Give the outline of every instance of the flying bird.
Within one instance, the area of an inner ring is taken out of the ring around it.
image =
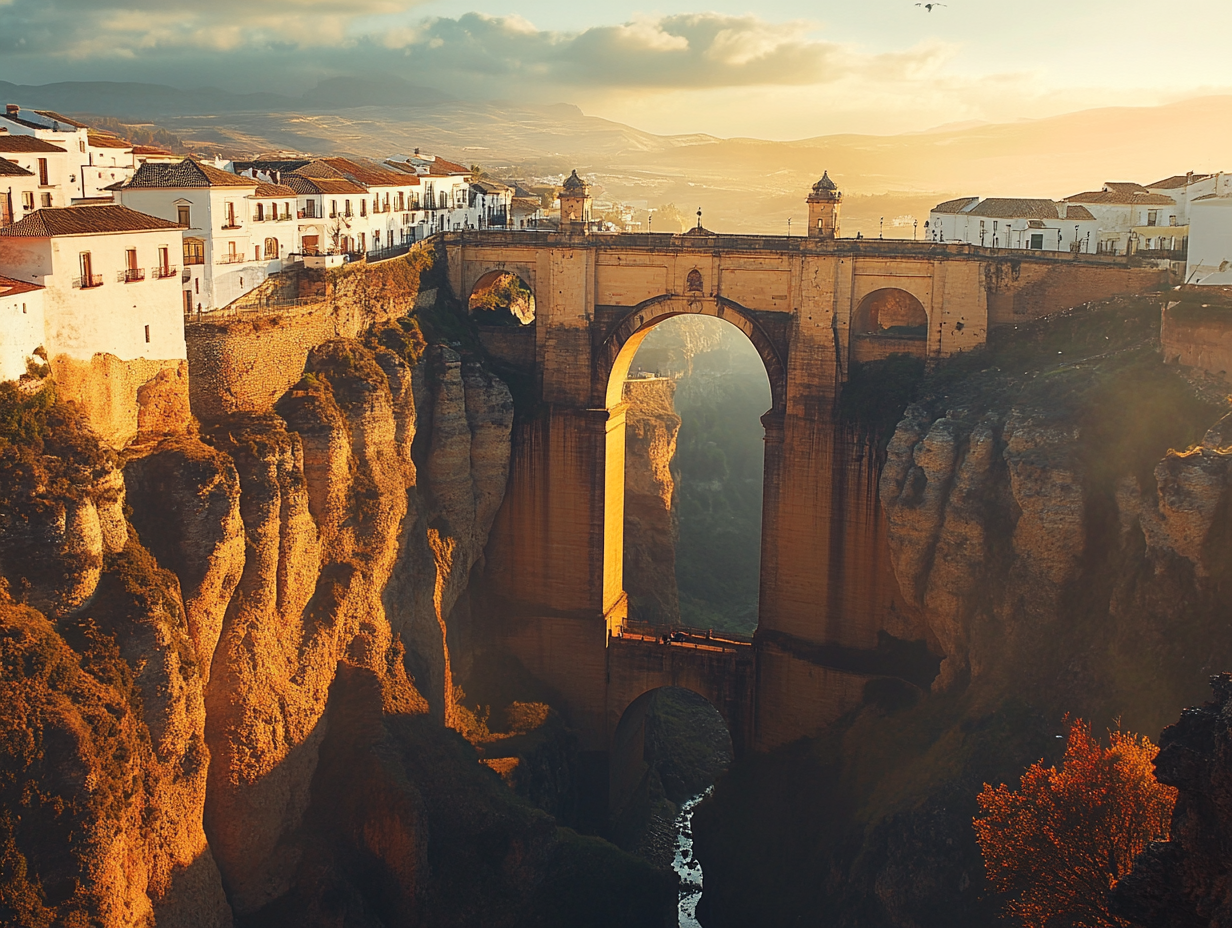
[[[931,13],[934,8],[939,7],[947,6],[947,4],[938,2],[918,2],[914,5],[918,7],[923,7],[927,12]]]

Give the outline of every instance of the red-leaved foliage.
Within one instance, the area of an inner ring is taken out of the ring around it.
[[[1024,928],[1128,926],[1127,922],[1108,913],[1108,892],[1131,868],[1136,857],[1150,841],[1167,839],[1176,790],[1156,781],[1152,763],[1159,750],[1149,739],[1120,731],[1112,732],[1106,749],[1092,736],[1088,725],[1079,719],[1071,725],[1061,769],[1034,764],[1022,776],[1019,790],[986,784],[978,799],[980,814],[973,822],[991,885],[1009,897],[1005,914],[1020,920]]]

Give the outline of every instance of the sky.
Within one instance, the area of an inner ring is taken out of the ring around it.
[[[330,76],[396,77],[464,99],[576,104],[586,112],[663,134],[702,133],[783,140],[838,133],[894,134],[971,121],[1005,122],[1109,105],[1152,105],[1200,95],[1232,93],[1232,58],[1225,45],[1232,28],[1232,4],[1225,0],[1032,0],[952,0],[929,11],[910,0],[675,0],[670,9],[614,0],[464,0],[0,0],[0,80],[31,85],[66,80],[132,80],[192,87],[299,94]]]

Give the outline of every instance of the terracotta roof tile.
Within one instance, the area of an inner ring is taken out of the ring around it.
[[[1056,203],[1050,199],[1036,198],[986,198],[967,215],[1000,218],[1053,219],[1058,218],[1058,211]]]
[[[0,132],[0,152],[43,153],[64,153],[68,150],[40,139],[31,136],[11,135]]]
[[[316,160],[308,163],[299,168],[295,169],[294,173],[298,174],[305,177],[324,178],[342,178],[343,174],[324,160]]]
[[[1206,174],[1195,174],[1187,175],[1175,175],[1145,186],[1151,189],[1174,189],[1183,188],[1189,184],[1207,179],[1213,175]]]
[[[966,209],[979,201],[979,197],[963,197],[942,202],[933,208],[932,212],[947,214],[958,214],[963,213]]]
[[[1065,202],[1100,205],[1162,205],[1175,206],[1175,201],[1170,197],[1160,194],[1129,192],[1125,193],[1109,190],[1079,193],[1065,198]]]
[[[17,280],[0,275],[0,298],[10,296],[21,293],[45,289],[42,286],[29,282]]]
[[[389,170],[368,162],[342,158],[328,158],[323,161],[347,178],[370,187],[377,186],[408,186],[407,176],[401,172]]]
[[[134,154],[155,155],[161,155],[168,156],[173,154],[170,150],[161,148],[155,146],[139,145],[134,145],[132,148]]]
[[[22,237],[48,237],[97,233],[128,232],[154,230],[180,230],[179,226],[175,223],[145,214],[120,205],[101,205],[40,209],[12,225],[0,230],[0,235]]]
[[[79,129],[84,128],[89,128],[87,125],[50,110],[34,110],[35,113],[54,122],[62,123],[70,127]]]
[[[91,147],[100,148],[111,148],[131,150],[132,146],[129,142],[114,136],[100,134],[88,133],[88,143]]]
[[[462,174],[469,175],[472,171],[464,166],[447,160],[438,156],[429,165],[429,173],[435,175],[451,175]]]
[[[1084,221],[1090,220],[1093,221],[1095,217],[1086,207],[1075,204],[1068,204],[1066,208],[1066,214],[1064,218],[1067,220]]]
[[[33,173],[25,169],[13,162],[0,157],[0,176],[25,176],[34,177]]]
[[[345,178],[339,177],[306,177],[297,173],[283,175],[283,183],[301,195],[332,194],[367,194],[366,188]]]
[[[249,196],[253,198],[294,198],[298,195],[295,190],[286,185],[258,183],[255,192]]]
[[[245,187],[256,187],[258,182],[252,178],[242,177],[209,165],[187,159],[178,163],[159,163],[145,162],[124,185],[125,189],[136,188],[192,188],[222,186]]]

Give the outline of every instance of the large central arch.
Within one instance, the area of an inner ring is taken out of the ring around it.
[[[661,295],[638,304],[618,322],[604,340],[595,356],[595,404],[611,410],[621,403],[623,383],[639,346],[651,329],[666,319],[685,314],[706,315],[725,320],[741,330],[749,339],[762,359],[771,387],[772,411],[781,412],[786,405],[787,381],[785,365],[775,344],[749,310],[730,300],[720,297]]]
[[[594,398],[597,405],[607,410],[604,487],[603,579],[602,586],[605,618],[609,634],[619,634],[627,617],[628,605],[624,589],[625,421],[623,389],[632,361],[646,335],[658,324],[670,318],[687,314],[712,316],[728,322],[745,334],[761,357],[770,384],[772,404],[768,417],[779,418],[785,406],[787,390],[785,366],[777,348],[750,311],[734,302],[720,297],[662,295],[640,303],[615,324],[595,354]],[[777,457],[765,456],[764,482],[770,485],[778,479]],[[763,517],[763,545],[768,520]]]

